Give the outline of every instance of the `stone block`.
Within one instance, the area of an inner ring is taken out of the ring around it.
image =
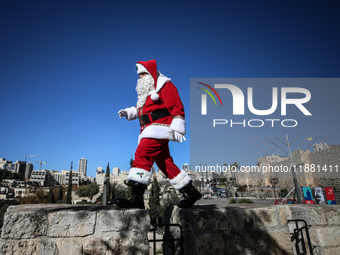
[[[340,206],[328,205],[327,206],[323,206],[323,208],[326,220],[327,220],[327,224],[331,226],[336,225],[340,225]]]
[[[280,226],[287,226],[288,222],[287,217],[285,210],[283,206],[279,206],[277,207],[279,220]]]
[[[206,233],[208,234],[202,234],[198,236],[197,237],[197,246],[196,250],[198,255],[213,254],[220,255],[218,254],[223,255],[224,247],[224,241],[222,235],[223,234],[212,234]]]
[[[149,255],[149,246],[147,238],[142,239],[136,238],[121,238],[113,237],[109,238],[107,237],[105,238],[90,238],[86,239],[84,244],[83,249],[84,254],[100,255],[122,254],[127,255]]]
[[[336,226],[338,227],[315,227],[310,228],[310,232],[311,240],[312,244],[323,247],[332,246],[340,246],[340,227]]]
[[[290,234],[288,229],[277,229],[273,230],[268,230],[267,233],[269,237],[270,242],[272,247],[276,247],[281,250],[291,250],[292,248],[292,243],[290,238]]]
[[[124,223],[124,211],[122,210],[112,210],[108,211],[102,211],[98,212],[97,216],[97,220],[98,226],[100,231],[105,232],[118,232],[123,230],[125,224]]]
[[[48,215],[48,221],[49,227],[48,231],[47,236],[52,237],[82,237],[94,234],[94,229],[96,222],[96,212],[88,211],[62,211],[50,213]]]
[[[47,216],[45,212],[37,211],[28,211],[18,212],[16,211],[12,213],[6,213],[4,220],[4,224],[2,230],[2,234],[1,239],[30,239],[35,237],[40,236],[46,235],[47,229],[48,228],[47,221]],[[11,210],[8,211],[11,212]]]
[[[219,231],[232,231],[239,230],[241,226],[242,228],[244,224],[240,224],[240,220],[242,223],[244,219],[250,219],[246,222],[250,222],[250,226],[254,222],[250,220],[251,216],[242,213],[243,211],[232,210],[224,209],[214,210],[212,217],[210,217],[210,220],[216,224],[216,230]]]
[[[57,244],[52,241],[23,241],[19,240],[21,241],[5,241],[7,242],[1,241],[0,244],[0,254],[9,255],[34,254],[55,255],[61,254],[58,249]],[[65,253],[68,254],[72,254],[70,253]]]
[[[331,255],[340,255],[340,249],[339,247],[335,247],[323,249],[318,247],[314,250],[314,254]]]
[[[277,217],[278,219],[277,210],[278,209],[271,207],[267,208],[264,208],[254,209],[254,213],[256,216],[256,226],[262,228],[271,228],[277,226],[278,226],[278,222]]]
[[[125,210],[124,215],[124,221],[126,224],[125,228],[126,227],[127,229],[140,234],[145,234],[146,237],[147,235],[147,231],[149,231],[150,227],[150,219],[149,212],[146,210],[134,209],[132,210]]]
[[[325,206],[313,205],[285,205],[286,209],[287,217],[288,220],[293,219],[304,219],[307,223],[309,225],[315,226],[322,225],[326,225],[327,223],[326,217],[323,208]]]
[[[62,254],[75,255],[82,254],[82,244],[77,243],[76,241],[70,240],[62,240],[59,244],[58,242],[59,253]]]
[[[147,210],[132,209],[130,210],[118,210],[102,211],[98,212],[97,220],[100,231],[105,232],[115,232],[126,231],[130,230],[137,233],[142,234],[146,234],[150,227],[150,218]]]

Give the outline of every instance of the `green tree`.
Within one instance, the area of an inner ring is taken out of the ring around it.
[[[222,184],[226,182],[227,180],[227,178],[225,177],[220,177],[219,179],[219,183]]]
[[[151,219],[155,220],[159,217],[161,216],[162,206],[161,208],[160,201],[160,197],[159,199],[160,192],[160,188],[156,177],[154,177],[152,182],[151,185],[152,185],[151,188],[149,200],[149,211]]]
[[[247,188],[247,185],[242,185],[244,186],[240,186],[237,188],[237,192],[246,192]]]
[[[76,192],[76,196],[77,195],[80,197],[88,197],[92,200],[94,195],[98,194],[99,190],[99,185],[94,183],[91,183],[91,184],[84,186],[80,187]]]
[[[163,204],[162,202],[163,211],[164,213],[164,211],[167,207],[177,205],[180,199],[179,198],[176,192],[177,191],[170,191],[172,192],[168,193],[168,197],[167,195],[164,199],[162,199]]]
[[[47,198],[47,203],[55,203],[55,201],[53,193],[53,187],[51,187],[50,186],[49,191]]]
[[[64,199],[64,204],[72,204],[72,195],[71,197],[72,193],[72,176],[73,160],[71,163],[71,168],[70,170],[68,183],[67,192]]]
[[[2,173],[1,181],[3,181],[5,178],[6,180],[7,170],[4,169]]]
[[[130,161],[130,168],[132,168],[134,160],[131,156]]]
[[[108,162],[106,170],[106,174],[105,177],[109,179],[108,180],[106,187],[107,187],[106,196],[106,200],[108,203],[111,199],[111,192],[110,177],[110,167]]]

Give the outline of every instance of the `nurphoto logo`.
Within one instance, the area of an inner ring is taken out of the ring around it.
[[[304,105],[306,103],[310,101],[311,97],[311,92],[307,89],[300,87],[280,87],[280,93],[281,97],[278,96],[278,87],[272,87],[271,100],[271,107],[268,109],[256,109],[254,106],[254,100],[270,100],[270,98],[255,98],[253,94],[253,87],[247,87],[247,102],[248,110],[253,114],[259,116],[267,116],[272,114],[277,110],[280,98],[281,116],[287,116],[287,105],[294,105],[306,116],[313,116]],[[232,113],[234,116],[241,115],[245,115],[245,97],[243,91],[238,86],[230,84],[214,84],[214,87],[202,82],[196,82],[207,87],[217,96],[221,106],[223,107],[221,98],[216,89],[227,89],[232,94]],[[249,127],[262,127],[266,122],[270,123],[273,128],[276,122],[281,122],[281,126],[286,127],[297,127],[298,121],[294,119],[256,119],[244,120],[240,122],[221,118],[217,119],[213,118],[213,128],[217,125],[224,125],[228,123],[233,127],[233,125],[240,124],[245,127],[247,123]],[[208,94],[211,98],[217,107],[217,103],[215,97],[210,91],[204,88],[196,87],[207,93],[205,94],[201,94],[201,115],[207,115],[208,110],[207,101],[207,95]],[[299,95],[299,98],[290,98],[289,94]]]

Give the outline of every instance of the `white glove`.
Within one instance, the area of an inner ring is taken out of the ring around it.
[[[118,113],[120,118],[124,116],[127,116],[127,111],[125,109],[121,109]]]
[[[186,141],[185,137],[183,137],[185,136],[175,131],[174,132],[174,136],[175,140],[179,143],[182,143],[184,139],[185,142]]]

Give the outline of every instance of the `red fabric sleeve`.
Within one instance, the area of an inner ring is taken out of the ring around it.
[[[160,91],[166,107],[169,111],[172,116],[180,116],[185,119],[185,114],[183,104],[176,88],[175,85],[170,82],[167,82]]]

